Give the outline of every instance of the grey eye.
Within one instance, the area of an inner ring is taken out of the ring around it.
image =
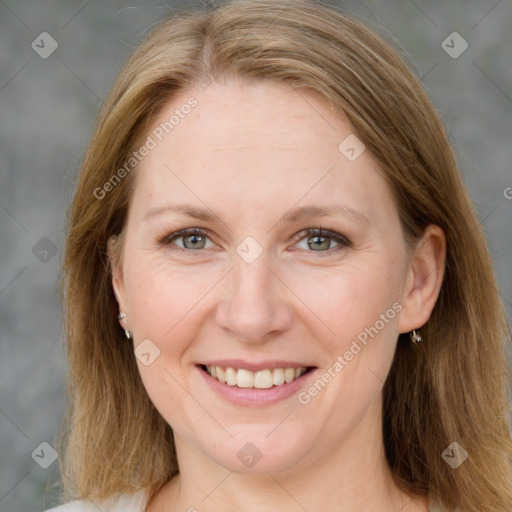
[[[195,229],[187,229],[172,234],[168,236],[164,239],[163,243],[167,245],[172,244],[177,246],[183,249],[192,250],[199,250],[207,248],[206,243],[209,239],[205,232]],[[181,239],[181,243],[174,242]]]
[[[314,250],[326,250],[331,248],[332,238],[328,237],[313,235],[306,239],[309,247]]]
[[[197,249],[195,248],[204,249],[206,242],[206,236],[193,234],[191,235],[187,235],[180,237],[183,241],[183,246],[188,249]]]

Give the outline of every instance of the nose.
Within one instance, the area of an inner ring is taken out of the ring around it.
[[[269,262],[264,252],[256,261],[248,263],[241,258],[235,256],[233,269],[226,277],[222,290],[222,297],[217,308],[216,320],[218,325],[235,339],[252,344],[263,344],[283,333],[291,327],[293,317],[290,300],[293,294],[274,269],[269,266]]]

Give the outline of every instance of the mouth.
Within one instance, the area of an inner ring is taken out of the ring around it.
[[[291,383],[299,379],[304,375],[316,369],[316,366],[302,367],[288,367],[268,369],[262,369],[258,371],[253,371],[243,368],[238,368],[212,365],[198,364],[198,368],[220,383],[239,388],[266,389],[281,387]]]

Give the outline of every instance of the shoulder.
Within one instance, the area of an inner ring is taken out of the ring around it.
[[[143,512],[147,502],[145,491],[140,491],[133,494],[124,494],[115,496],[105,500],[78,500],[46,510],[45,512],[98,512],[99,509],[103,512]]]

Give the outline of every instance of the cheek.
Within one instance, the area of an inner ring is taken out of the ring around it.
[[[158,411],[174,428],[186,425],[193,410],[184,413],[184,404],[190,403],[190,396],[183,387],[187,380],[188,372],[187,363],[192,362],[187,359],[188,349],[192,341],[197,337],[201,322],[197,321],[197,314],[200,310],[200,299],[211,287],[212,276],[194,277],[189,270],[169,266],[148,257],[139,256],[125,262],[125,283],[128,307],[130,312],[130,327],[134,331],[136,355],[138,347],[144,344],[158,355],[146,366],[140,358],[137,363],[141,378],[148,395]],[[177,416],[175,411],[183,411]]]
[[[288,274],[287,281],[293,283],[292,289],[310,311],[311,325],[317,325],[317,335],[321,335],[330,353],[339,353],[349,349],[351,341],[358,338],[364,340],[364,333],[376,324],[380,338],[387,338],[390,330],[394,336],[396,328],[399,292],[400,288],[398,268],[392,263],[387,263],[383,256],[379,262],[375,257],[367,264],[361,261],[356,264],[331,268],[317,269],[313,272],[297,271],[294,275]]]
[[[139,257],[126,262],[125,282],[128,307],[130,314],[130,326],[134,332],[136,343],[146,338],[150,339],[159,347],[161,351],[178,353],[183,350],[181,340],[186,340],[182,330],[188,325],[190,329],[189,315],[193,316],[194,307],[211,286],[207,275],[203,280],[197,276],[193,277],[188,269],[183,269],[177,266],[171,267],[149,257],[146,259]]]
[[[357,422],[379,394],[391,366],[398,336],[398,314],[401,309],[400,299],[400,258],[391,258],[382,254],[378,258],[376,254],[368,254],[365,262],[363,257],[356,263],[321,273],[317,272],[314,281],[307,277],[297,278],[297,293],[302,295],[304,301],[317,316],[310,315],[312,321],[309,325],[317,325],[316,332],[311,332],[318,340],[324,351],[322,362],[323,373],[319,375],[319,382],[308,389],[298,399],[303,404],[313,403],[313,407],[331,412],[323,419],[332,426],[333,432],[338,432],[341,425],[348,429]]]
[[[297,282],[304,301],[319,318],[309,315],[317,330],[311,334],[316,337],[324,351],[321,372],[317,380],[298,397],[305,410],[325,411],[325,416],[321,418],[324,425],[328,425],[334,437],[348,431],[356,425],[380,393],[392,363],[398,333],[397,322],[401,305],[398,301],[399,279],[393,266],[374,264],[363,266],[345,267],[324,276],[317,275],[314,281],[304,278]]]

